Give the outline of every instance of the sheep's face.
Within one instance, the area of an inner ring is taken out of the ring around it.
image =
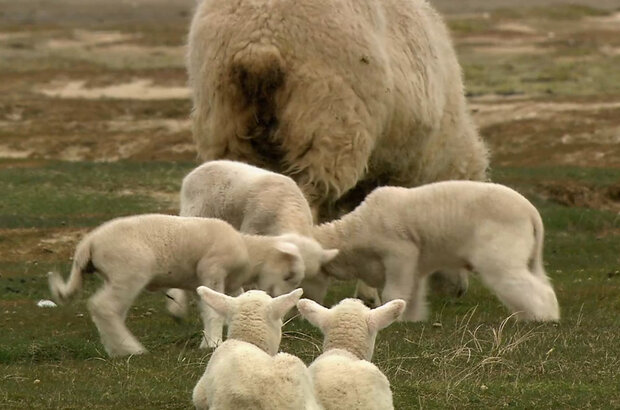
[[[267,254],[261,266],[257,279],[257,287],[272,296],[279,296],[291,291],[297,287],[304,278],[305,264],[297,246],[290,242],[277,240],[275,244],[274,248]]]
[[[304,273],[305,277],[312,277],[317,275],[320,271],[321,267],[333,260],[338,254],[338,249],[323,249],[321,245],[314,239],[309,237],[295,234],[287,234],[279,237],[281,239],[296,245],[303,260],[305,268]]]
[[[373,352],[377,332],[396,320],[402,313],[405,307],[405,300],[395,300],[375,309],[368,308],[359,299],[345,299],[330,309],[326,308],[306,298],[296,304],[301,314],[314,325],[320,328],[324,335],[324,351],[334,348],[338,348],[346,350],[365,360],[370,360]]]
[[[259,290],[250,290],[234,298],[202,286],[196,290],[204,301],[217,312],[226,318],[228,329],[228,338],[239,340],[254,344],[268,353],[272,355],[277,353],[281,339],[282,318],[297,302],[303,293],[302,289],[297,289],[289,293],[276,298],[272,298],[264,292]]]

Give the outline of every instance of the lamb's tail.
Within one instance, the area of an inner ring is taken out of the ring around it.
[[[535,241],[530,258],[529,265],[530,270],[534,275],[539,276],[546,276],[543,264],[543,255],[544,233],[544,227],[540,216],[537,211],[535,211],[532,220]]]
[[[77,291],[81,289],[83,280],[83,273],[89,270],[90,265],[92,268],[91,255],[91,245],[89,240],[83,240],[77,247],[74,257],[71,272],[69,278],[65,284],[61,276],[58,272],[48,272],[49,285],[53,300],[58,304],[62,304],[69,300]]]
[[[272,138],[277,125],[276,104],[276,92],[284,85],[285,76],[284,61],[279,51],[275,46],[267,44],[252,44],[236,54],[230,67],[230,77],[238,92],[236,96],[241,107],[248,111],[246,117],[246,136],[252,140],[253,147],[258,154],[269,160],[273,160],[275,156],[281,156],[278,142]]]

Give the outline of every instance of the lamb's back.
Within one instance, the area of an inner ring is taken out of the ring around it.
[[[318,357],[309,367],[317,397],[326,410],[352,408],[360,410],[373,410],[393,409],[392,396],[388,379],[375,365],[365,360],[359,359],[349,352],[338,349],[333,349]]]

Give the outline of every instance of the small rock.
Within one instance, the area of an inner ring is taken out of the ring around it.
[[[442,323],[438,322],[435,322],[431,325],[434,327],[440,328],[442,327]]]
[[[488,390],[488,387],[486,385],[482,384],[480,387],[481,390],[484,391]]]
[[[33,383],[35,384],[39,384],[40,382],[40,380],[39,379],[35,379]]]
[[[37,302],[37,306],[41,308],[50,308],[57,307],[57,304],[50,300],[40,300]]]

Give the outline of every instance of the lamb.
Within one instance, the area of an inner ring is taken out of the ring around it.
[[[249,282],[255,282],[260,289],[268,290],[272,295],[280,295],[293,289],[303,280],[304,264],[296,245],[281,237],[271,237],[241,234],[226,222],[217,219],[184,217],[154,214],[118,218],[107,222],[86,235],[77,246],[69,279],[66,284],[58,273],[49,273],[49,284],[53,299],[58,303],[64,302],[81,288],[83,273],[99,272],[104,280],[104,285],[89,299],[88,306],[92,319],[97,327],[106,351],[111,357],[145,353],[147,351],[125,326],[126,314],[133,301],[144,288],[151,290],[173,287],[191,289],[203,284],[219,291],[233,292]],[[203,314],[206,330],[213,317]]]
[[[277,353],[281,338],[282,317],[295,305],[302,293],[302,289],[298,289],[288,294],[272,299],[264,292],[252,290],[234,298],[201,286],[197,290],[203,300],[225,318],[228,324],[228,338],[213,352],[206,369],[193,391],[193,402],[196,408],[213,410],[224,409],[280,409],[285,410],[320,409],[314,397],[312,382],[305,364],[298,358],[286,353]]]
[[[403,317],[407,321],[419,321],[427,319],[426,282],[430,273],[440,270],[454,273],[475,271],[479,274],[483,283],[520,319],[539,321],[558,321],[560,316],[557,298],[543,267],[542,254],[544,233],[542,220],[535,207],[522,195],[503,185],[471,181],[443,181],[415,188],[383,187],[375,189],[356,209],[339,220],[315,227],[314,237],[324,246],[340,248],[339,256],[323,267],[326,273],[340,279],[358,278],[373,286],[383,288],[381,298],[385,301],[401,298],[406,300],[408,305]]]
[[[377,367],[370,362],[373,353],[376,336],[379,331],[393,322],[402,314],[406,304],[404,300],[393,300],[378,308],[371,310],[358,299],[345,299],[330,310],[308,299],[301,299],[297,305],[300,312],[309,322],[320,328],[324,335],[323,353],[309,367],[317,399],[325,410],[355,409],[360,410],[382,410],[393,409],[392,395],[388,379]]]
[[[439,180],[462,179],[485,180],[489,154],[473,123],[464,97],[462,74],[447,28],[438,13],[425,0],[345,0],[336,2],[324,0],[243,1],[203,0],[197,7],[189,31],[187,65],[194,106],[192,113],[193,136],[202,160],[230,159],[258,165],[293,177],[301,187],[315,214],[322,219],[331,217],[330,209],[357,203],[373,188],[380,185],[414,186]]]
[[[320,265],[332,259],[338,253],[336,249],[324,250],[311,236],[313,222],[309,206],[298,186],[291,178],[239,162],[222,160],[207,162],[190,172],[183,180],[181,191],[180,216],[207,217],[215,217],[226,221],[243,233],[266,235],[280,235],[297,246],[304,261],[305,271],[302,286],[310,298],[322,302],[327,291],[327,278],[320,273]],[[187,298],[183,290],[168,290],[168,310],[175,316],[180,318],[186,315]],[[221,341],[222,329],[221,319],[213,319],[221,322],[213,327],[215,333],[205,338],[207,347],[213,347]]]

